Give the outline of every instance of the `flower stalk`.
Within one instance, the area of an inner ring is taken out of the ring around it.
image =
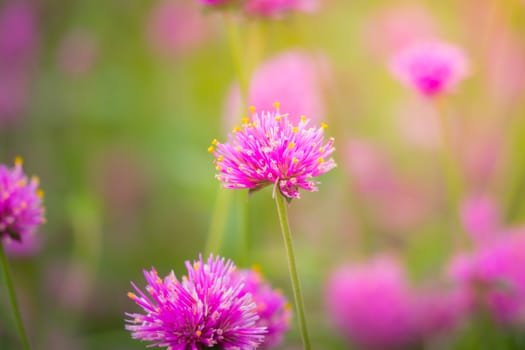
[[[280,193],[275,193],[275,198],[277,209],[279,219],[286,252],[291,282],[296,308],[299,324],[300,331],[304,347],[305,350],[310,350],[311,348],[304,309],[304,303],[297,271],[296,262],[293,244],[287,211],[285,197]]]

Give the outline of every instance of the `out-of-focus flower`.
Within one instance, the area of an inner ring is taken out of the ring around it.
[[[238,271],[241,280],[244,285],[244,293],[248,293],[252,295],[253,300],[257,305],[256,309],[259,316],[256,325],[262,327],[266,327],[267,331],[264,341],[260,348],[265,349],[271,348],[279,345],[282,341],[285,333],[290,327],[292,312],[287,300],[280,291],[273,289],[269,283],[265,281],[261,273],[256,269],[247,269]]]
[[[329,316],[339,330],[352,341],[364,349],[405,349],[417,342],[416,319],[413,297],[401,267],[394,259],[382,258],[371,262],[370,264],[357,266],[344,266],[332,273],[329,279],[326,292],[326,300]]]
[[[316,10],[318,6],[317,0],[247,0],[244,6],[245,11],[249,14],[267,17],[278,18],[290,12],[298,11],[301,12],[312,12]]]
[[[197,349],[216,347],[227,350],[248,350],[255,349],[263,342],[266,328],[257,326],[258,317],[256,304],[249,293],[245,293],[236,273],[236,267],[230,260],[226,261],[222,258],[211,255],[206,263],[201,257],[192,264],[187,260],[186,265],[188,274],[179,281],[173,272],[161,280],[154,268],[144,273],[147,282],[146,291],[149,295],[143,292],[133,283],[131,283],[138,294],[127,293],[131,300],[144,309],[145,314],[135,313],[127,313],[128,318],[126,329],[132,332],[132,337],[151,342],[150,346],[165,347],[175,350]]]
[[[4,246],[5,250],[8,255],[21,258],[33,256],[41,250],[42,244],[41,240],[39,235],[32,234],[26,236],[23,241],[18,241],[10,239],[4,239],[5,243]]]
[[[460,213],[463,225],[467,232],[476,243],[485,243],[496,236],[495,235],[502,227],[501,216],[496,205],[489,197],[481,195],[474,195],[464,200],[460,208]]]
[[[469,293],[474,304],[489,311],[496,321],[507,323],[515,321],[519,322],[525,319],[525,269],[525,232],[521,230],[512,230],[509,232],[501,233],[499,239],[492,240],[490,244],[480,246],[472,254],[464,254],[454,259],[450,265],[450,273],[457,283]]]
[[[282,105],[282,112],[287,113],[291,121],[298,122],[301,116],[304,115],[318,123],[324,114],[324,105],[321,93],[321,87],[329,70],[326,59],[297,50],[292,50],[277,55],[262,63],[255,71],[251,80],[248,97],[249,104],[255,106],[261,110],[271,110],[275,101],[280,101]],[[241,104],[240,94],[238,86],[234,86],[229,95],[226,108],[226,120],[229,128],[238,120]]]
[[[372,54],[381,58],[388,57],[400,49],[414,44],[418,42],[425,41],[438,37],[438,30],[434,19],[429,11],[424,7],[415,3],[401,5],[397,4],[393,7],[388,7],[375,14],[365,22],[362,34],[364,45],[369,48]]]
[[[215,6],[221,5],[233,2],[236,0],[199,0],[197,1],[204,5]]]
[[[470,70],[469,63],[461,48],[444,42],[431,41],[427,42],[418,43],[403,49],[396,54],[392,59],[390,65],[391,70],[395,77],[407,86],[428,97],[433,97],[445,93],[452,92],[460,82],[470,74]]]
[[[148,19],[147,28],[147,39],[149,44],[153,51],[161,56],[170,57],[176,57],[193,50],[205,39],[208,34],[208,22],[202,16],[197,8],[191,4],[169,0],[161,0],[152,9]]]
[[[300,198],[299,188],[309,191],[316,191],[318,182],[313,181],[313,178],[322,175],[336,166],[333,159],[329,158],[335,150],[332,137],[325,143],[324,136],[325,124],[318,128],[309,126],[310,120],[303,116],[298,124],[291,123],[286,114],[281,114],[277,107],[275,112],[269,112],[253,113],[251,120],[245,118],[241,127],[235,127],[230,135],[228,143],[219,143],[216,139],[208,150],[215,156],[215,162],[218,173],[215,178],[224,183],[225,188],[257,190],[269,185],[274,185],[274,192],[277,187],[286,198]]]
[[[14,240],[20,242],[24,242],[29,236],[34,234],[39,225],[45,222],[44,215],[44,210],[41,199],[43,194],[42,190],[38,190],[39,180],[35,177],[28,180],[22,169],[22,159],[17,157],[14,168],[10,169],[4,165],[0,165],[0,237],[3,241],[10,240]]]
[[[70,32],[63,38],[58,51],[58,65],[63,72],[71,76],[81,76],[90,72],[96,62],[99,50],[97,41],[93,34],[88,31],[78,29]]]
[[[0,9],[0,121],[13,119],[19,116],[25,108],[27,98],[29,74],[32,62],[36,51],[37,41],[37,37],[36,20],[33,8],[29,2],[21,1],[7,1]]]

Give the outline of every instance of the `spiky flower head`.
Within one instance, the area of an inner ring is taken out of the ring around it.
[[[253,107],[251,120],[247,118],[243,119],[241,127],[235,127],[229,137],[229,142],[223,143],[214,140],[208,150],[215,156],[215,162],[218,173],[215,177],[223,183],[225,188],[257,190],[269,185],[274,185],[274,191],[278,189],[287,199],[300,198],[299,188],[309,191],[317,191],[317,183],[313,178],[322,175],[336,166],[334,160],[330,157],[335,150],[333,146],[334,138],[324,141],[324,130],[327,126],[323,123],[320,128],[310,127],[310,120],[303,116],[297,124],[292,123],[286,114],[279,114],[279,104],[275,103],[276,111],[256,113]]]
[[[239,270],[239,277],[244,281],[244,293],[248,293],[252,295],[254,302],[256,303],[259,319],[256,324],[267,328],[267,332],[263,344],[261,344],[260,349],[268,349],[279,345],[282,341],[285,333],[289,328],[291,324],[291,319],[292,313],[290,305],[285,297],[279,290],[275,290],[264,278],[258,267],[253,267],[255,268]]]
[[[448,43],[435,41],[429,41],[415,44],[403,49],[392,58],[390,66],[392,72],[396,78],[409,87],[416,90],[423,95],[427,97],[433,97],[453,91],[460,82],[470,74],[470,66],[465,54],[461,48]]]
[[[147,283],[145,294],[133,282],[132,285],[138,294],[128,293],[129,298],[143,308],[144,313],[125,313],[129,317],[126,329],[132,332],[132,338],[153,342],[149,346],[166,347],[171,350],[198,350],[213,347],[228,350],[253,350],[263,342],[266,328],[256,325],[258,318],[256,307],[251,295],[244,292],[244,284],[237,276],[236,268],[232,261],[211,255],[206,263],[201,257],[192,263],[186,262],[188,274],[179,281],[173,272],[161,279],[154,268],[144,272]]]
[[[22,165],[22,159],[18,157],[15,161],[15,166],[11,169],[4,165],[0,165],[0,238],[3,240],[13,240],[21,242],[34,233],[39,225],[45,222],[44,215],[44,209],[42,206],[42,200],[43,192],[38,190],[39,182],[38,178],[34,177],[29,180],[23,172]]]

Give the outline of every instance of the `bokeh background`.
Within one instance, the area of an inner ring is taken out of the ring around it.
[[[219,189],[212,157],[206,150],[212,139],[225,140],[232,121],[241,119],[229,98],[236,75],[223,14],[190,0],[82,0],[11,1],[0,2],[0,161],[11,165],[16,156],[23,156],[25,172],[39,176],[44,191],[47,220],[29,254],[12,254],[10,260],[25,321],[35,349],[144,349],[146,344],[133,340],[124,328],[124,312],[139,311],[126,296],[132,280],[143,287],[142,269],[155,266],[161,275],[173,270],[179,275],[184,273],[184,260],[194,260],[204,249]],[[332,271],[342,264],[365,264],[371,257],[387,255],[399,261],[413,285],[442,285],[459,240],[466,251],[472,247],[463,225],[451,226],[440,160],[440,134],[433,105],[397,82],[387,68],[390,56],[403,46],[419,39],[440,38],[462,47],[471,62],[472,75],[446,100],[455,140],[454,153],[465,179],[460,200],[478,196],[491,200],[502,226],[515,228],[525,221],[525,93],[525,2],[516,0],[380,1],[319,0],[318,8],[308,13],[294,13],[278,18],[238,18],[244,66],[251,74],[264,62],[290,50],[309,56],[316,66],[283,83],[278,70],[265,78],[266,87],[303,84],[301,74],[315,74],[316,95],[302,94],[322,104],[311,118],[328,123],[327,135],[336,137],[336,169],[322,177],[318,193],[304,193],[289,208],[310,328],[315,349],[348,349],[352,346],[333,325],[326,309],[326,283]],[[267,279],[292,299],[277,216],[269,188],[249,196],[249,253],[240,250],[235,200],[226,219],[226,238],[219,252],[245,266],[260,265]],[[496,349],[525,349],[525,325],[484,327],[471,320],[442,334],[425,349],[482,349],[474,339],[482,337]],[[18,343],[3,283],[0,289],[0,349],[17,349]],[[281,349],[300,349],[300,339],[295,322]],[[372,311],[381,319],[382,309]],[[288,101],[280,99],[284,111]],[[372,297],[362,303],[375,303]]]

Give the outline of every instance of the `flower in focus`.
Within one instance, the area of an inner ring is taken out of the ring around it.
[[[291,123],[286,114],[280,114],[277,107],[275,112],[262,112],[258,114],[254,113],[251,120],[245,118],[241,127],[235,127],[230,135],[228,143],[219,143],[216,139],[208,149],[215,157],[215,161],[217,172],[216,178],[223,183],[225,188],[257,190],[269,185],[274,185],[274,194],[277,187],[287,199],[300,198],[299,188],[309,191],[316,191],[318,182],[313,181],[313,178],[322,175],[336,166],[333,159],[329,158],[335,149],[332,145],[334,141],[332,137],[325,144],[324,135],[325,124],[318,128],[309,127],[310,120],[303,116],[298,124]]]
[[[468,61],[464,53],[459,47],[443,42],[432,41],[415,44],[404,49],[394,56],[391,62],[390,68],[395,77],[404,84],[418,91],[425,96],[430,97],[434,97],[440,94],[450,92],[465,78],[469,75],[470,69]]]
[[[166,347],[174,350],[199,349],[214,347],[227,350],[252,350],[263,342],[266,328],[255,325],[258,319],[256,303],[252,299],[251,294],[244,292],[243,283],[238,280],[235,266],[230,260],[226,261],[222,258],[211,255],[206,263],[201,257],[192,264],[187,260],[186,265],[188,274],[179,281],[173,272],[161,280],[154,268],[144,272],[147,283],[146,290],[149,295],[143,292],[132,282],[137,294],[127,293],[131,300],[144,309],[145,313],[125,313],[129,317],[126,329],[132,332],[132,338],[153,342],[149,346]]]
[[[45,222],[44,215],[44,210],[41,199],[43,194],[38,188],[39,182],[38,178],[34,177],[29,180],[23,172],[21,158],[17,158],[15,162],[14,168],[10,169],[4,165],[0,165],[0,238],[5,241],[14,240],[14,241],[23,242],[30,236],[34,234],[38,226]]]
[[[402,269],[398,263],[391,259],[378,259],[368,265],[356,266],[344,266],[332,273],[329,279],[326,292],[326,300],[328,313],[335,326],[352,341],[364,349],[404,349],[413,344],[417,341],[416,320],[411,292]]]
[[[271,285],[265,281],[261,273],[256,269],[245,269],[238,272],[244,283],[244,293],[251,294],[253,299],[257,306],[256,308],[259,318],[256,323],[257,326],[266,327],[267,333],[261,348],[265,349],[277,346],[282,342],[285,332],[289,329],[291,321],[291,309],[285,297],[277,290],[272,289]]]
[[[316,0],[247,0],[244,8],[247,13],[253,15],[257,15],[265,17],[279,18],[287,13],[295,11],[304,12],[311,12],[315,11],[318,5]]]
[[[303,114],[318,123],[324,114],[324,104],[320,88],[329,72],[327,60],[321,57],[298,50],[290,50],[274,56],[262,63],[255,71],[251,79],[248,96],[248,103],[262,110],[270,110],[276,100],[282,102],[281,112],[288,114],[291,121],[298,122]],[[236,122],[242,105],[239,87],[235,85],[231,90],[227,99],[226,108],[226,123],[229,130]],[[301,82],[291,84],[290,82]]]

